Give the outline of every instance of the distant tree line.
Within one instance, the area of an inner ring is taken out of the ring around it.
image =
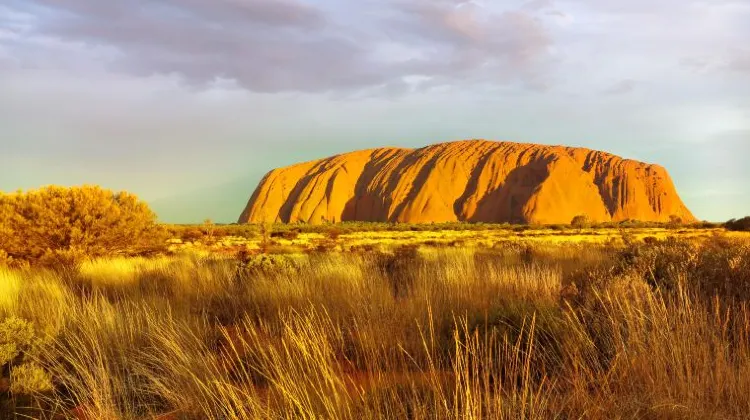
[[[750,232],[750,216],[739,219],[733,219],[725,223],[724,227],[728,230],[733,231],[741,231]]]

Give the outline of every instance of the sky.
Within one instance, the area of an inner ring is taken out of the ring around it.
[[[702,220],[722,221],[750,213],[750,0],[474,0],[4,0],[0,5],[0,192],[48,185],[98,184],[110,189],[131,191],[150,203],[164,222],[235,221],[263,174],[273,168],[353,150],[385,146],[420,147],[438,142],[474,138],[588,147],[667,167],[685,204]]]

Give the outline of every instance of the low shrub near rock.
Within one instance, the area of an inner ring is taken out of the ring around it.
[[[571,227],[579,229],[582,229],[587,228],[591,226],[591,222],[590,218],[586,215],[579,215],[575,217],[574,217],[571,222]]]

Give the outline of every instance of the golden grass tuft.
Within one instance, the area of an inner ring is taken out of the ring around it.
[[[21,274],[17,272],[4,268],[0,267],[0,314],[7,314],[15,312],[16,306],[18,302],[18,297],[21,291],[22,281]]]

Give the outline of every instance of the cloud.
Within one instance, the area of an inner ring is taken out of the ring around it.
[[[635,90],[638,84],[639,83],[631,79],[627,79],[616,83],[603,91],[604,94],[609,95],[621,95],[629,93]]]
[[[440,0],[394,1],[386,4],[384,14],[382,3],[363,2],[348,20],[327,9],[296,0],[167,0],[159,2],[140,0],[110,0],[105,2],[81,0],[35,0],[11,2],[13,14],[31,14],[36,18],[21,36],[2,42],[17,51],[25,66],[43,66],[44,59],[29,53],[28,44],[53,40],[61,44],[70,43],[110,51],[105,63],[110,70],[141,76],[177,74],[191,84],[204,85],[218,78],[236,80],[241,87],[256,92],[302,91],[315,92],[401,86],[405,77],[418,76],[433,78],[433,83],[450,84],[468,81],[467,76],[477,76],[477,81],[509,83],[538,77],[536,66],[552,43],[541,22],[525,11],[509,10],[498,13],[486,13],[471,2]],[[377,52],[393,48],[394,44],[407,53],[404,60],[394,60]],[[371,15],[380,16],[366,28],[357,27],[353,22]]]
[[[408,72],[416,75],[432,77],[435,82],[450,83],[452,79],[472,80],[481,83],[510,83],[518,81],[531,85],[536,84],[542,75],[553,41],[543,23],[536,15],[523,10],[490,10],[473,2],[444,0],[402,0],[394,3],[394,13],[385,20],[384,25],[390,36],[420,50],[420,54],[405,66]]]
[[[554,3],[552,0],[530,0],[522,5],[522,9],[527,10],[536,11],[545,9],[549,9],[553,7]]]
[[[736,54],[731,58],[728,67],[729,70],[737,73],[746,74],[750,77],[750,49]]]

